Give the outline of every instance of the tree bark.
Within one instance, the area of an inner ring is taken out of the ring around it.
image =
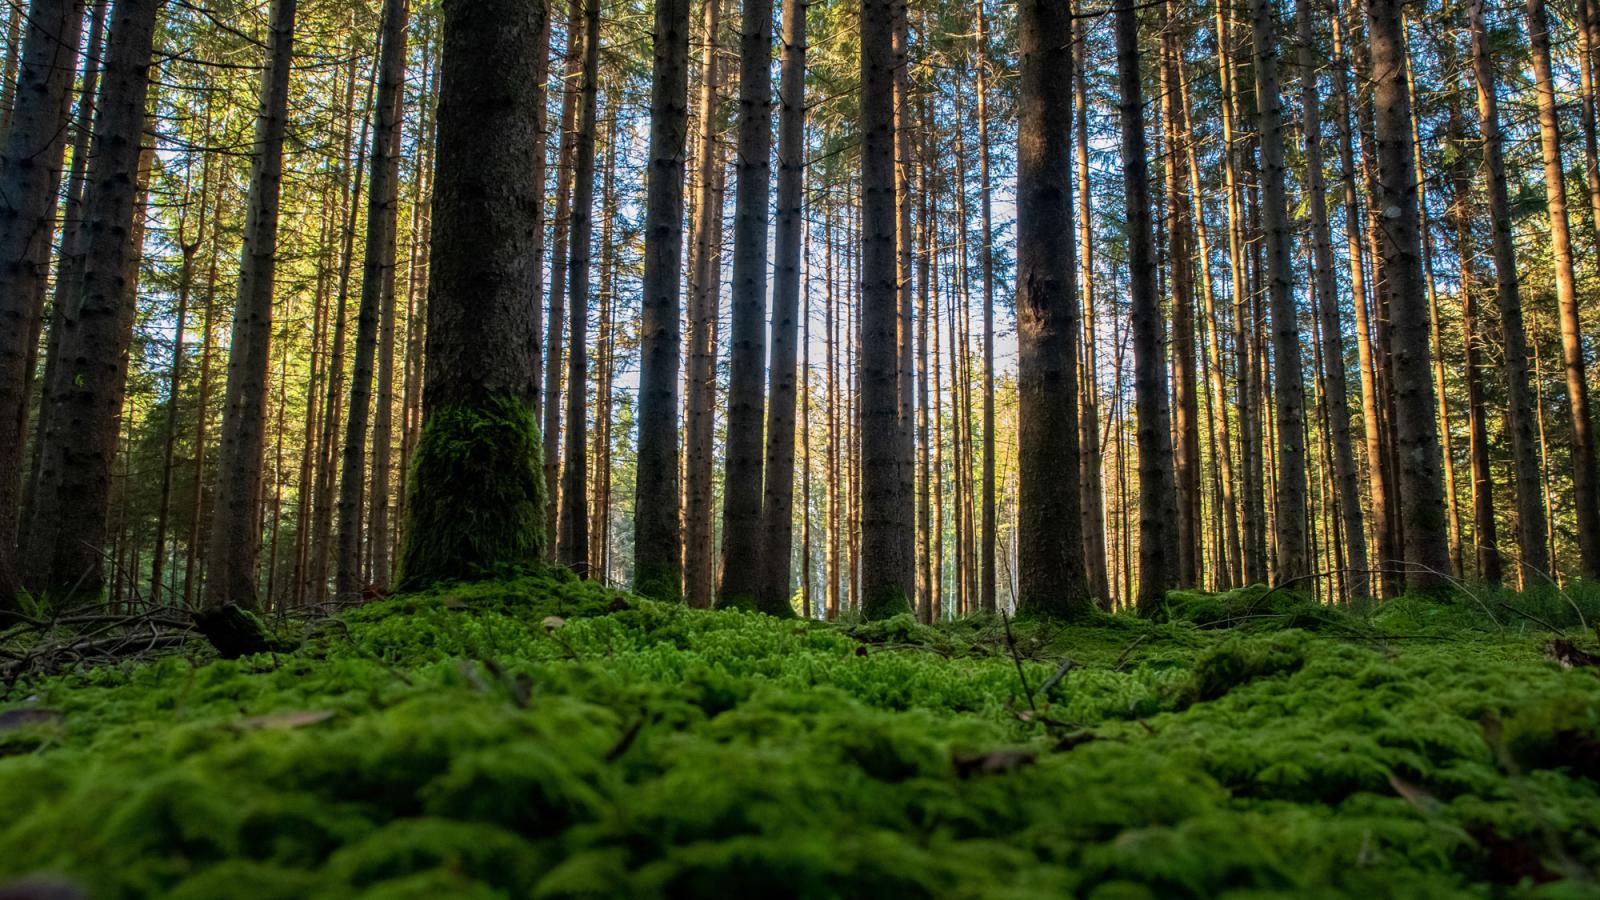
[[[1430,360],[1428,313],[1422,283],[1420,230],[1406,72],[1407,50],[1399,0],[1368,0],[1368,35],[1374,84],[1375,132],[1379,178],[1378,196],[1391,321],[1391,350],[1394,360],[1396,405],[1395,437],[1400,462],[1399,475],[1407,588],[1423,592],[1443,587],[1449,566],[1440,452]]]
[[[208,571],[203,606],[216,607],[231,603],[249,611],[262,609],[255,579],[260,539],[262,467],[265,436],[266,386],[269,367],[289,79],[292,66],[297,0],[273,0],[266,66],[262,75],[237,298],[234,313],[218,461],[219,474],[208,549]]]
[[[995,312],[992,207],[987,102],[987,34],[982,2],[977,5],[976,111],[979,158],[980,213],[980,238],[979,253],[983,292],[983,351],[982,419],[983,439],[980,483],[981,517],[979,541],[979,604],[982,611],[993,612],[996,607],[996,505],[994,348]],[[1046,342],[1053,336],[1041,333],[1038,338]],[[1050,361],[1040,360],[1047,369]],[[1046,303],[1055,298],[1047,296]]]
[[[797,335],[802,286],[800,265],[804,215],[806,22],[807,0],[787,0],[783,7],[778,158],[776,249],[773,291],[773,317],[765,474],[766,482],[762,509],[760,562],[763,570],[756,608],[773,615],[790,615],[791,551],[792,547]]]
[[[1194,253],[1191,241],[1194,215],[1185,189],[1188,140],[1181,129],[1179,82],[1182,62],[1174,4],[1169,0],[1164,4],[1165,26],[1163,30],[1159,82],[1162,95],[1162,117],[1166,143],[1165,162],[1168,258],[1170,268],[1171,318],[1170,350],[1175,414],[1173,438],[1177,516],[1175,525],[1177,566],[1175,579],[1179,588],[1197,585],[1201,563],[1201,517],[1198,382],[1195,355]]]
[[[339,484],[335,592],[341,601],[359,597],[364,582],[361,562],[363,489],[365,481],[365,452],[381,309],[393,295],[398,201],[400,113],[405,77],[408,0],[385,0],[370,162],[366,239],[360,300],[357,314],[351,380]]]
[[[423,429],[413,467],[400,572],[402,588],[450,578],[481,577],[502,566],[535,564],[544,554],[544,498],[537,423],[532,412],[538,372],[532,308],[535,303],[533,209],[543,194],[527,155],[538,139],[538,107],[545,101],[539,36],[548,10],[539,0],[445,0],[427,332],[427,361]]]
[[[1329,436],[1340,523],[1345,541],[1350,596],[1361,599],[1371,594],[1357,469],[1352,446],[1343,339],[1323,169],[1319,81],[1310,0],[1300,0],[1297,15],[1302,91],[1302,124],[1306,172],[1305,191],[1308,199],[1312,233],[1313,288],[1324,364],[1324,394],[1330,426]]]
[[[1122,162],[1128,236],[1129,289],[1135,359],[1135,395],[1139,454],[1140,520],[1139,610],[1149,612],[1161,603],[1177,576],[1169,556],[1175,539],[1172,510],[1176,507],[1170,422],[1166,410],[1167,376],[1159,301],[1154,280],[1155,269],[1143,107],[1137,13],[1132,0],[1119,0],[1115,8],[1115,32],[1120,95]]]
[[[1291,261],[1292,243],[1285,183],[1287,167],[1284,160],[1283,114],[1278,72],[1278,43],[1276,35],[1276,13],[1270,0],[1253,0],[1253,36],[1262,180],[1262,208],[1267,260],[1267,279],[1274,368],[1278,473],[1274,525],[1279,583],[1308,575],[1311,564],[1306,529],[1306,451],[1304,439],[1305,395],[1301,349]]]
[[[912,499],[903,495],[900,473],[898,371],[899,360],[898,327],[900,301],[897,280],[896,207],[894,168],[893,68],[893,0],[861,0],[861,250],[860,349],[858,363],[861,435],[861,611],[864,618],[877,619],[907,611],[914,587],[914,561],[905,557],[900,529],[907,518],[901,507]]]
[[[1018,336],[1018,610],[1058,616],[1084,615],[1093,609],[1086,576],[1079,485],[1061,474],[1078,472],[1078,322],[1072,226],[1072,19],[1069,4],[1047,0],[1022,0],[1018,12],[1020,86],[1017,209],[1018,271],[1017,294]]]
[[[1544,0],[1526,0],[1527,24],[1531,45],[1538,109],[1551,246],[1562,343],[1562,359],[1573,434],[1572,461],[1573,503],[1582,570],[1585,577],[1600,580],[1600,486],[1597,482],[1595,441],[1588,397],[1587,372],[1571,245],[1560,131],[1561,125],[1553,81],[1549,31]]]
[[[680,275],[682,252],[684,152],[687,117],[688,0],[658,0],[655,7],[654,40],[648,175],[645,210],[646,235],[644,264],[635,520],[635,591],[659,599],[679,599],[683,543],[678,510],[678,424],[677,420],[681,306]]]
[[[593,200],[596,156],[600,0],[585,0],[583,21],[584,29],[581,100],[576,139],[574,194],[571,213],[568,307],[570,338],[566,422],[557,554],[557,561],[582,578],[589,575],[587,436],[587,328],[593,231]]]
[[[35,592],[63,604],[98,599],[104,587],[104,545],[107,532],[113,460],[117,447],[126,378],[126,353],[131,341],[135,301],[134,284],[141,247],[137,245],[142,144],[159,0],[123,0],[114,9],[88,179],[89,202],[85,211],[84,269],[81,290],[58,313],[60,363],[45,393],[51,421],[42,441],[35,508],[27,536],[25,581]]]
[[[1520,582],[1525,590],[1542,578],[1551,577],[1543,506],[1544,491],[1534,399],[1529,377],[1528,348],[1523,319],[1498,109],[1497,80],[1489,52],[1484,19],[1484,0],[1471,3],[1469,17],[1482,153],[1480,170],[1488,191],[1488,208],[1501,336],[1503,341],[1507,390],[1507,432],[1510,439],[1516,502]]]
[[[20,64],[6,109],[9,117],[0,149],[0,293],[0,617],[19,608],[16,594],[21,584],[16,555],[28,400],[28,362],[36,346],[43,306],[55,220],[56,191],[60,182],[70,96],[76,71],[83,12],[83,0],[36,0],[14,14],[25,21]]]

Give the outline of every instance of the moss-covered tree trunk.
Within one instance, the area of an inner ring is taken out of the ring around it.
[[[526,156],[537,139],[539,105],[544,102],[539,41],[547,12],[543,0],[445,0],[440,91],[422,429],[410,481],[399,583],[409,588],[447,578],[471,578],[500,566],[535,563],[543,553],[545,492],[533,403],[538,369],[532,309],[536,301],[534,211],[542,192]]]

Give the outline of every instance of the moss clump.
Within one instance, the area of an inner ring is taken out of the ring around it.
[[[1600,856],[1600,786],[1580,750],[1595,745],[1600,678],[1544,659],[1545,636],[1471,628],[1421,639],[1374,619],[1363,632],[1222,628],[1114,616],[1061,624],[980,617],[931,628],[901,616],[849,627],[647,601],[554,571],[444,585],[364,606],[309,634],[294,653],[205,662],[180,657],[31,681],[0,697],[0,715],[33,708],[28,729],[0,730],[0,881],[36,872],[81,881],[95,897],[597,897],[735,896],[1052,897],[1547,897],[1592,895]]]
[[[513,397],[500,397],[475,406],[454,406],[432,411],[423,425],[411,473],[405,545],[401,557],[399,585],[410,590],[441,580],[479,578],[508,566],[535,564],[542,558],[546,540],[544,532],[545,485],[541,469],[541,437],[530,407]]]

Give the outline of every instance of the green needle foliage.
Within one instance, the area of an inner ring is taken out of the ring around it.
[[[47,872],[82,881],[97,898],[550,897],[1593,897],[1600,863],[1600,680],[1593,669],[1562,667],[1544,656],[1551,635],[1526,622],[1500,627],[1464,608],[1405,599],[1360,616],[1325,610],[1312,622],[1293,598],[1243,592],[1206,603],[1176,597],[1163,623],[1112,616],[1066,624],[971,619],[931,628],[903,616],[849,627],[652,602],[551,573],[432,588],[363,607],[305,634],[297,652],[227,661],[180,657],[14,685],[0,709],[52,710],[0,731],[0,878]],[[1256,610],[1229,627],[1213,616],[1217,603]]]

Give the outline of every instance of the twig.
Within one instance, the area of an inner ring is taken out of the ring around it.
[[[1003,608],[1000,613],[1004,627],[1006,639],[1023,689],[1023,693],[1031,710],[1037,714],[1037,709],[1033,701],[1033,693],[1029,687],[1020,655],[1018,651],[1011,627],[1010,620]]]

